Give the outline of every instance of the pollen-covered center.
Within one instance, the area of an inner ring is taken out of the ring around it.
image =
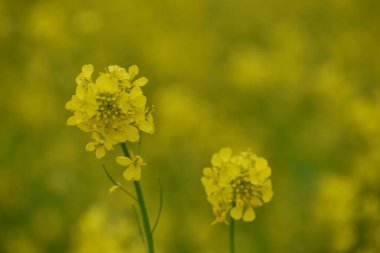
[[[243,172],[241,176],[238,177],[230,183],[233,189],[233,198],[235,202],[237,202],[250,203],[253,197],[258,195],[254,188],[256,188],[249,180],[248,170],[247,172]]]
[[[122,114],[121,108],[119,107],[118,106],[117,100],[118,94],[106,93],[101,93],[103,94],[99,94],[96,96],[97,106],[98,104],[97,113],[97,120],[99,121],[103,120],[107,122],[108,122],[112,119],[115,119]]]

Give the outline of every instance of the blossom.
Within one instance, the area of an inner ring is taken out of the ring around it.
[[[222,148],[219,152],[213,155],[211,161],[211,167],[204,168],[201,180],[204,186],[208,201],[212,206],[213,211],[216,217],[214,223],[221,222],[227,223],[227,219],[228,213],[234,220],[242,220],[248,222],[255,220],[255,213],[254,208],[270,201],[273,195],[271,181],[269,178],[271,174],[271,170],[267,162],[264,158],[258,156],[249,150],[233,156],[231,148]]]
[[[75,94],[66,104],[66,109],[74,113],[67,121],[68,125],[76,126],[85,132],[89,132],[94,140],[86,146],[86,150],[91,151],[96,151],[96,157],[100,158],[104,156],[106,150],[112,150],[115,144],[126,142],[137,142],[140,137],[140,131],[152,134],[154,131],[152,109],[146,106],[147,99],[143,93],[141,87],[147,84],[148,79],[144,77],[135,79],[139,72],[138,66],[134,65],[127,70],[116,65],[111,65],[106,68],[106,72],[102,73],[94,80],[92,76],[94,71],[94,66],[90,64],[82,66],[82,72],[77,76],[76,81],[77,85]]]
[[[141,167],[145,165],[146,165],[143,160],[139,155],[135,155],[131,152],[131,158],[123,156],[119,156],[116,158],[116,162],[121,165],[127,167],[123,174],[124,178],[129,181],[139,181],[141,178]]]

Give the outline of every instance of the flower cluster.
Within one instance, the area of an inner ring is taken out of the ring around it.
[[[82,72],[76,77],[76,94],[72,96],[71,100],[66,103],[66,108],[75,114],[68,119],[67,124],[77,126],[82,130],[91,134],[93,141],[87,144],[86,151],[96,151],[96,158],[102,158],[106,151],[112,150],[114,145],[128,141],[135,142],[139,140],[141,131],[148,133],[154,133],[154,127],[152,113],[152,108],[146,107],[146,98],[143,94],[141,87],[147,84],[148,80],[146,77],[135,78],[140,71],[136,65],[129,67],[128,71],[125,69],[116,65],[111,65],[106,68],[104,73],[100,73],[95,81],[92,76],[95,68],[90,64],[82,66]]]
[[[247,222],[255,220],[254,207],[260,206],[270,201],[273,195],[271,181],[269,178],[271,174],[271,170],[266,160],[256,155],[249,150],[233,156],[231,148],[222,148],[220,152],[213,155],[211,161],[212,166],[204,168],[203,173],[204,174],[201,180],[206,192],[208,199],[212,206],[216,219],[213,223],[222,222],[227,223],[227,214],[229,213],[232,218],[236,220],[242,219]]]

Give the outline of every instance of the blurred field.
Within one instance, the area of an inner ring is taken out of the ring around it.
[[[368,0],[298,0],[176,1],[172,0],[152,1],[123,0],[107,1],[14,1],[0,0],[0,111],[2,116],[0,131],[0,253],[35,253],[46,252],[93,253],[144,252],[137,230],[129,199],[119,191],[109,197],[107,190],[110,184],[94,155],[84,150],[89,138],[78,129],[65,125],[70,113],[63,108],[75,90],[75,78],[84,64],[93,63],[96,73],[112,63],[127,67],[136,63],[150,82],[144,89],[150,103],[156,106],[155,120],[156,132],[153,136],[143,135],[142,154],[149,165],[144,169],[142,182],[151,216],[155,216],[158,206],[156,175],[160,175],[165,191],[163,216],[155,235],[157,252],[180,253],[200,253],[227,252],[227,226],[221,225],[209,226],[214,218],[200,182],[202,169],[209,164],[210,155],[227,145],[238,151],[249,147],[268,160],[273,172],[274,198],[269,204],[257,209],[257,219],[252,223],[237,223],[237,252],[312,252],[340,252],[371,253],[380,252],[380,2]],[[112,174],[120,180],[122,170],[113,163],[113,156],[122,152],[117,150],[106,158]]]

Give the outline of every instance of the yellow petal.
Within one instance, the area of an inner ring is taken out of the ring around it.
[[[243,217],[243,221],[250,222],[254,220],[255,218],[255,213],[252,207],[248,207],[248,208],[245,212]]]
[[[134,106],[137,107],[141,108],[145,107],[146,103],[146,99],[147,100],[145,96],[143,95],[139,95],[135,97],[133,103]]]
[[[67,121],[67,125],[72,126],[76,125],[78,122],[78,118],[75,116],[71,116]]]
[[[262,172],[260,175],[261,180],[262,179],[265,179],[269,177],[270,177],[271,173],[271,169],[268,165]]]
[[[135,180],[138,181],[141,179],[141,167],[136,167],[135,176]]]
[[[243,212],[243,207],[241,206],[237,207],[239,206],[235,206],[235,207],[231,209],[230,214],[232,218],[236,220],[240,220],[242,216]]]
[[[140,167],[136,167],[132,165],[125,170],[123,174],[124,178],[129,181],[137,181],[141,179],[141,169]]]
[[[250,201],[250,204],[253,206],[262,206],[263,204],[262,200],[257,197],[253,197]]]
[[[260,157],[256,159],[255,163],[255,167],[259,170],[264,170],[268,165],[267,161],[263,158]]]
[[[105,150],[104,146],[100,146],[102,147],[98,147],[96,150],[96,154],[95,152],[96,155],[96,158],[99,159],[105,156]]]
[[[84,99],[85,94],[86,92],[83,86],[84,85],[77,85],[76,90],[76,94],[78,97],[79,98]]]
[[[247,159],[243,157],[238,157],[241,158],[238,164],[244,168],[247,169],[252,167],[251,165],[252,163],[250,159]]]
[[[118,102],[118,106],[122,111],[123,112],[126,114],[127,114],[131,106],[130,105],[127,98],[126,100],[123,92],[120,96],[121,100]]]
[[[109,193],[110,194],[111,194],[115,191],[121,187],[117,185],[113,185],[115,186],[110,187],[108,191]]]
[[[227,168],[224,168],[220,170],[219,177],[219,183],[224,186],[230,185],[228,184],[232,181],[231,180],[236,179],[232,177],[231,177]]]
[[[270,189],[263,192],[263,200],[266,204],[268,202],[272,199],[273,195],[273,191]]]
[[[87,64],[89,65],[84,65],[82,68],[82,72],[84,76],[87,80],[90,80],[91,76],[93,72],[94,68],[92,64]]]
[[[78,107],[76,101],[74,99],[75,96],[72,96],[72,99],[65,104],[65,109],[69,110],[73,110],[73,111],[77,110]]]
[[[132,164],[132,160],[130,158],[123,156],[119,156],[117,157],[116,158],[116,162],[121,165],[124,166],[130,166],[128,165]]]
[[[146,85],[148,83],[148,79],[146,77],[142,77],[136,80],[132,83],[132,86],[135,86],[140,87]]]
[[[232,152],[231,148],[222,148],[219,153],[221,158],[223,161],[227,161],[231,158]]]
[[[95,132],[93,132],[92,137],[98,144],[102,139],[99,133]]]
[[[240,176],[241,172],[239,167],[236,165],[232,164],[227,167],[228,175],[231,178],[235,178],[239,176]]]
[[[141,89],[142,88],[136,87],[135,87],[130,91],[130,95],[133,97],[135,97],[139,95],[142,95],[143,93]]]
[[[83,85],[84,81],[85,83],[83,73],[81,73],[76,77],[75,82],[79,85]]]
[[[130,66],[128,70],[129,74],[132,80],[136,75],[138,75],[139,72],[139,68],[135,65],[131,66]]]
[[[110,65],[112,66],[108,66],[108,70],[110,74],[116,77],[117,79],[122,80],[126,80],[130,78],[129,74],[127,73],[125,69],[117,65]]]
[[[154,132],[154,128],[153,124],[145,120],[142,120],[141,122],[140,120],[138,126],[141,131],[152,134]]]
[[[203,174],[207,177],[211,177],[213,174],[213,172],[211,168],[207,167],[206,166],[203,170]]]
[[[218,189],[218,187],[217,186],[213,184],[213,182],[208,179],[204,177],[200,179],[202,180],[201,181],[205,188],[206,193],[207,195],[211,195],[211,194],[216,192]]]
[[[220,166],[221,166],[222,160],[219,153],[216,154],[215,153],[212,157],[211,162],[212,165],[217,167]]]
[[[152,112],[150,112],[150,114],[149,112],[147,116],[146,114],[146,118],[145,123],[146,121],[148,125],[146,126],[149,127],[144,129],[149,131],[144,131],[151,134],[153,134],[155,131],[153,119]]]
[[[113,145],[117,143],[116,141],[111,138],[106,138],[106,140],[104,142],[105,149],[109,151],[112,150],[113,150]]]
[[[105,92],[114,93],[118,91],[118,83],[117,79],[113,78],[112,78],[107,74],[102,74],[97,78],[96,83],[97,87],[102,91]]]
[[[95,143],[93,142],[91,142],[87,144],[85,150],[90,152],[95,150]]]
[[[83,105],[83,108],[86,114],[88,114],[88,115],[90,118],[96,115],[97,113],[97,107],[96,105],[87,103],[87,105],[86,103],[84,107]]]
[[[133,126],[129,125],[128,125],[125,130],[125,136],[128,141],[133,142],[137,142],[139,139],[139,132],[137,128]]]

